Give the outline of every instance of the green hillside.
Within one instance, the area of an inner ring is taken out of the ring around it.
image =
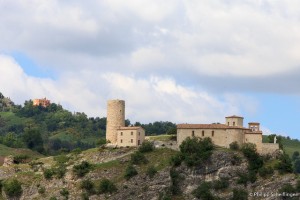
[[[291,157],[292,155],[295,151],[299,151],[300,153],[300,141],[296,139],[291,139],[288,137],[278,136],[278,139],[279,137],[283,146],[284,151]],[[263,142],[269,142],[268,137],[269,136],[264,135],[263,138]]]

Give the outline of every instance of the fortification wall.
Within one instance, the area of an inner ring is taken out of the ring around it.
[[[277,142],[276,144],[272,143],[262,143],[262,152],[260,153],[265,154],[271,154],[275,152],[277,150],[279,150],[279,145]]]
[[[106,140],[108,140],[112,143],[114,144],[117,143],[117,129],[120,127],[124,127],[125,125],[125,101],[123,100],[108,100],[107,105],[107,119],[106,136]]]
[[[257,149],[258,153],[262,153],[262,134],[245,134],[245,143],[251,143],[255,144]]]
[[[239,145],[243,144],[244,137],[243,130],[241,129],[177,129],[177,140],[178,146],[188,137],[193,137],[193,136],[197,137],[202,138],[208,137],[212,139],[212,142],[216,145],[223,147],[229,148],[229,144],[235,141],[237,141]]]

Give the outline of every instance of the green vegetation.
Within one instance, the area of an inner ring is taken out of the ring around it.
[[[231,200],[248,200],[248,192],[246,190],[240,189],[234,189],[233,192],[233,198],[232,196]]]
[[[239,150],[240,147],[239,146],[237,142],[236,141],[229,144],[230,149],[235,150]]]
[[[292,161],[288,155],[284,153],[284,154],[279,157],[279,162],[275,167],[281,174],[288,173],[292,173],[293,171]]]
[[[140,147],[138,148],[139,152],[144,153],[153,151],[155,148],[153,142],[148,141],[144,141]]]
[[[137,171],[132,165],[130,165],[126,168],[125,172],[124,177],[127,181],[128,180],[139,173]]]
[[[270,166],[266,167],[265,166],[261,168],[258,170],[259,175],[264,178],[266,178],[272,176],[274,173],[274,169],[271,167]]]
[[[98,190],[98,191],[100,194],[103,193],[112,193],[116,191],[117,191],[117,189],[114,183],[107,179],[103,179],[103,181],[102,179],[99,185]]]
[[[180,152],[176,156],[172,158],[171,163],[172,161],[174,166],[178,166],[180,164],[181,160],[185,162],[189,167],[199,165],[207,160],[211,155],[214,148],[213,144],[210,138],[203,138],[205,139],[194,137],[192,138],[188,137],[188,138],[184,140],[180,146]]]
[[[60,194],[64,197],[66,198],[64,199],[68,199],[69,195],[69,191],[65,188],[64,187],[61,191],[60,189]]]
[[[22,192],[23,192],[22,190],[21,183],[16,179],[13,179],[5,181],[3,186],[5,194],[10,197],[13,198],[13,197],[17,197],[21,196]]]
[[[147,164],[149,162],[146,158],[144,154],[139,151],[134,152],[136,153],[131,154],[131,163],[136,165],[143,164]]]
[[[86,161],[82,161],[81,164],[77,165],[74,165],[73,168],[73,172],[76,176],[81,177],[85,176],[88,172],[89,173],[93,166],[90,163]]]
[[[180,176],[179,172],[177,172],[175,168],[171,168],[170,171],[171,183],[170,190],[173,195],[178,195],[182,193],[181,189],[180,188],[180,183],[183,178],[183,177]]]
[[[80,188],[85,190],[87,193],[88,194],[90,195],[95,193],[95,184],[89,179],[85,180],[83,180],[80,185]]]
[[[229,187],[229,180],[226,178],[222,178],[219,180],[213,181],[212,184],[212,188],[216,190],[221,190],[225,189]]]
[[[210,182],[204,182],[202,183],[192,192],[194,196],[200,199],[207,200],[214,200],[218,198],[214,196],[210,190],[211,188],[212,187]]]
[[[153,178],[157,172],[157,169],[152,165],[150,166],[149,166],[146,172],[147,175],[151,178]]]
[[[263,165],[263,160],[262,158],[257,152],[255,145],[251,143],[247,143],[243,145],[241,149],[242,152],[247,159],[249,164],[249,170],[257,172],[259,168],[261,168]]]

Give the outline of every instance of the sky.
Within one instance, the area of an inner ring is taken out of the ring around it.
[[[147,123],[157,121],[170,121],[176,123],[224,123],[226,115],[239,115],[244,117],[244,127],[249,122],[260,122],[264,134],[278,134],[300,139],[300,92],[299,88],[300,82],[300,1],[290,0],[281,1],[275,0],[205,0],[201,1],[195,0],[95,0],[91,1],[67,0],[63,1],[55,0],[0,0],[0,92],[9,97],[17,104],[23,104],[25,100],[45,97],[71,111],[84,112],[91,117],[105,117],[107,99],[122,99],[126,101],[126,117],[133,122]]]

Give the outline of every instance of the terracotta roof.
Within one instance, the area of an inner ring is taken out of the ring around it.
[[[140,126],[135,126],[133,127],[120,127],[116,130],[136,130],[141,128],[144,129]]]
[[[222,124],[178,124],[177,127],[179,129],[227,129],[229,126]]]
[[[243,120],[243,117],[234,115],[230,116],[225,117],[227,118],[242,118]]]
[[[177,129],[242,129],[251,131],[250,130],[250,129],[244,127],[234,126],[230,126],[223,124],[178,124],[177,127]]]

